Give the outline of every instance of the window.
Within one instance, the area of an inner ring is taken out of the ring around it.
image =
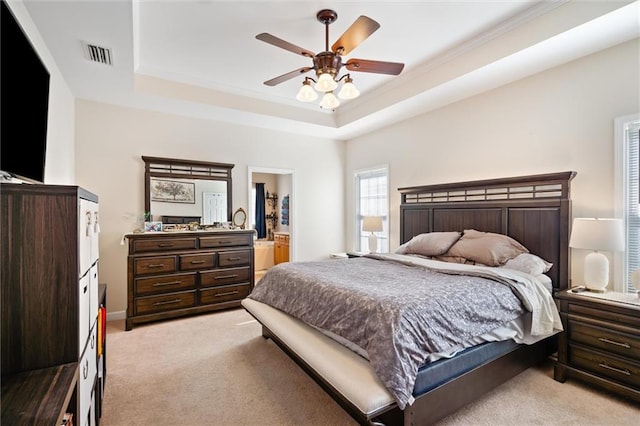
[[[634,271],[640,270],[640,127],[640,115],[634,115],[615,119],[616,182],[617,210],[622,213],[625,229],[626,251],[616,256],[616,269],[614,273],[614,290],[624,292],[640,290],[640,288],[634,288],[632,277]]]
[[[356,201],[356,218],[355,222],[356,238],[356,251],[369,251],[368,234],[362,231],[363,218],[366,216],[381,216],[383,224],[383,231],[375,233],[378,239],[378,252],[389,252],[389,226],[388,203],[388,166],[382,166],[374,168],[360,171],[355,173]]]

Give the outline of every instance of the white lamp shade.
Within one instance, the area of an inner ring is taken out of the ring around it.
[[[332,91],[337,87],[337,83],[334,79],[332,75],[328,73],[323,73],[318,76],[318,80],[314,87],[316,91],[324,92],[328,92]]]
[[[381,216],[365,216],[363,219],[363,223],[362,230],[366,232],[383,232],[383,224]]]
[[[613,218],[574,218],[569,246],[573,248],[603,251],[620,251],[624,250],[624,237],[622,220]]]
[[[584,262],[584,283],[587,289],[598,292],[605,292],[609,281],[609,261],[606,255],[597,251],[620,251],[624,250],[624,237],[622,220],[618,219],[583,218],[576,218],[574,221],[569,244],[571,248],[594,250],[586,256]]]
[[[340,105],[340,102],[332,92],[327,92],[329,93],[325,93],[321,101],[320,106],[322,108],[331,109],[335,108]]]
[[[338,95],[340,98],[345,99],[352,99],[358,97],[360,93],[354,85],[354,84],[350,82],[345,82],[347,83],[344,83]]]
[[[312,88],[310,84],[303,84],[303,85],[300,89],[296,97],[297,100],[303,102],[311,102],[317,99],[318,95],[316,91]]]

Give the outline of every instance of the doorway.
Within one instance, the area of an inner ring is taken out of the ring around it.
[[[284,169],[248,166],[248,216],[247,221],[250,228],[255,230],[256,212],[256,183],[265,183],[266,213],[269,217],[267,221],[268,230],[272,231],[271,238],[273,240],[273,232],[289,234],[289,261],[296,260],[296,234],[295,229],[296,225],[295,204],[296,199],[295,192],[295,175],[293,169]]]

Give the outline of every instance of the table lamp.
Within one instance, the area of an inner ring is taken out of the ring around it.
[[[584,264],[584,284],[587,290],[598,292],[605,292],[609,279],[609,262],[607,256],[599,251],[607,251],[611,252],[624,250],[624,240],[622,220],[613,218],[574,218],[569,246],[578,249],[584,249],[593,250],[585,257]]]
[[[366,232],[370,232],[369,239],[369,249],[370,253],[377,253],[377,238],[374,232],[383,232],[383,225],[381,216],[365,216],[363,219],[362,231]]]

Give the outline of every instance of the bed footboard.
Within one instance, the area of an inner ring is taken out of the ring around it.
[[[430,425],[451,414],[532,366],[540,363],[556,351],[556,335],[532,345],[521,345],[505,355],[499,356],[417,397],[415,403],[401,411],[390,394],[376,376],[368,362],[343,346],[301,322],[264,304],[246,298],[241,304],[262,326],[262,337],[271,339],[333,398],[348,413],[362,425]]]
[[[262,337],[270,338],[347,411],[355,419],[361,424],[374,424],[374,420],[380,415],[397,407],[394,399],[376,375],[369,363],[363,358],[323,334],[300,321],[266,305],[250,299],[244,299],[242,305],[262,326]]]

